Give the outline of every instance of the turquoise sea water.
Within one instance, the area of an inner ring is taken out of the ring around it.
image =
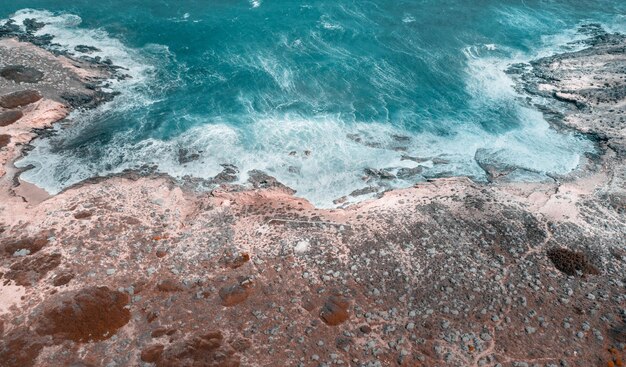
[[[116,100],[93,111],[74,113],[54,137],[37,140],[34,150],[17,164],[36,166],[21,177],[53,192],[86,178],[147,164],[157,164],[160,170],[178,177],[187,175],[209,178],[221,172],[223,163],[237,166],[243,182],[249,169],[263,169],[318,205],[332,206],[332,200],[368,185],[400,188],[433,176],[467,175],[481,181],[486,177],[473,158],[479,149],[495,161],[512,164],[537,172],[564,174],[576,168],[583,153],[593,148],[584,138],[551,130],[540,113],[527,106],[504,71],[511,64],[578,47],[567,43],[584,37],[576,32],[579,25],[597,21],[614,32],[626,29],[626,2],[610,0],[542,1],[535,0],[303,1],[237,0],[224,1],[160,0],[18,0],[0,2],[0,18],[21,20],[32,17],[47,24],[39,34],[51,34],[62,49],[73,50],[76,45],[94,46],[101,50],[91,55],[110,59],[133,78],[111,82],[111,88],[122,93]],[[420,174],[382,182],[364,181],[365,168],[385,169],[394,174],[403,168],[415,168],[419,163],[403,156],[418,157],[425,170]],[[197,154],[197,159],[180,164],[179,156]],[[519,179],[537,179],[527,175]]]

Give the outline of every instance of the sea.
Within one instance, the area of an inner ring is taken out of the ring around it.
[[[612,33],[626,31],[626,2],[614,0],[280,0],[0,0],[0,24],[11,19],[19,24],[30,18],[46,25],[36,33],[52,35],[53,48],[71,53],[76,57],[100,57],[118,67],[119,77],[106,82],[106,90],[120,95],[95,109],[75,111],[51,133],[34,141],[32,150],[16,163],[19,167],[33,166],[20,177],[54,194],[84,179],[149,166],[179,179],[194,178],[212,179],[226,168],[238,171],[234,184],[246,182],[251,171],[264,171],[318,207],[336,207],[338,198],[347,197],[348,202],[361,200],[386,190],[405,187],[436,177],[465,176],[484,182],[488,177],[477,161],[516,168],[509,180],[532,181],[567,174],[577,169],[587,153],[594,152],[594,143],[578,133],[554,129],[506,71],[513,65],[584,47],[580,26],[596,22]],[[349,195],[357,190],[371,194],[362,196]]]

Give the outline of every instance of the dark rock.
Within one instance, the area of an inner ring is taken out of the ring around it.
[[[251,290],[252,283],[249,279],[244,279],[237,284],[230,286],[223,287],[219,291],[219,295],[222,300],[222,305],[229,307],[234,306],[243,302],[247,299],[249,295]]]
[[[26,238],[7,242],[0,245],[0,249],[2,249],[5,254],[9,256],[13,255],[16,251],[23,250],[28,250],[30,255],[35,254],[48,244],[48,239],[44,236],[34,238]]]
[[[31,256],[27,257],[22,260],[11,265],[10,270],[5,275],[6,279],[11,279],[15,281],[17,285],[26,286],[31,286],[43,278],[50,271],[58,267],[61,263],[62,256],[59,254],[39,254],[36,256]]]
[[[4,134],[0,134],[0,149],[5,147],[10,143],[11,137],[10,135]]]
[[[60,273],[53,278],[53,285],[57,287],[65,285],[69,283],[75,276],[72,272],[66,271]]]
[[[504,162],[498,159],[498,152],[491,152],[486,149],[481,148],[476,151],[474,158],[476,162],[485,172],[489,181],[494,181],[515,171],[516,167],[511,166]]]
[[[16,122],[23,117],[23,112],[18,110],[12,110],[14,111],[10,111],[0,112],[0,127],[3,127],[8,126]]]
[[[411,168],[403,168],[398,171],[397,176],[400,179],[409,179],[419,175],[423,172],[423,167],[421,166],[417,166],[419,167]]]
[[[249,176],[248,182],[256,189],[279,188],[287,191],[292,194],[296,192],[294,190],[284,185],[277,180],[273,177],[261,171],[257,170],[253,170],[248,172]]]
[[[45,74],[35,68],[18,65],[12,65],[0,69],[0,76],[6,79],[19,83],[36,83],[42,80]]]
[[[19,26],[15,23],[15,21],[11,19],[4,24],[0,26],[0,37],[9,36],[15,35],[21,31]]]
[[[79,45],[74,48],[75,51],[88,54],[101,51],[101,50],[97,48],[92,46],[83,45]]]
[[[130,312],[127,307],[130,300],[128,294],[117,291],[113,291],[106,287],[92,287],[83,289],[72,295],[64,297],[61,301],[45,310],[36,331],[41,335],[49,335],[61,340],[70,340],[77,342],[99,341],[108,339],[114,335],[117,330],[127,324],[130,319]]]
[[[184,288],[181,283],[173,279],[165,279],[157,283],[157,289],[162,292],[174,292],[183,290]]]
[[[180,148],[178,152],[178,158],[179,164],[183,164],[190,163],[190,162],[198,160],[200,158],[200,154],[190,152],[188,149],[184,148]]]
[[[162,344],[157,344],[148,347],[141,352],[141,360],[144,362],[150,363],[154,363],[158,361],[163,353],[164,347]]]
[[[110,101],[114,99],[114,97],[120,94],[119,92],[104,92],[100,90],[95,90],[93,94],[81,93],[65,93],[60,96],[64,100],[73,108],[91,109],[97,107],[97,106]]]
[[[158,338],[167,334],[168,329],[164,327],[160,327],[155,329],[151,332],[151,337],[154,338]]]
[[[224,265],[224,266],[228,267],[232,269],[236,269],[242,266],[250,260],[250,255],[245,252],[241,252],[235,249],[225,249],[221,261]]]
[[[577,252],[562,248],[554,248],[547,251],[547,256],[558,270],[568,275],[587,274],[594,275],[598,275],[599,273],[598,269],[590,262],[586,254],[581,252]]]
[[[348,299],[344,297],[338,295],[334,295],[329,297],[322,308],[320,312],[320,317],[327,325],[334,326],[338,325],[348,320],[349,316],[348,309],[350,304]]]
[[[82,93],[76,93],[72,94],[68,93],[61,94],[61,98],[67,102],[71,107],[76,108],[82,107],[91,103],[94,101],[94,97],[90,95]]]
[[[44,346],[40,339],[35,336],[30,334],[27,330],[19,329],[0,339],[0,359],[2,367],[31,367],[35,365],[36,360]]]
[[[170,345],[160,354],[155,346],[150,355],[157,359],[153,362],[158,367],[238,367],[240,364],[240,358],[232,347],[225,343],[221,332],[210,332],[203,335],[191,337],[186,340],[177,342]]]
[[[355,190],[349,194],[351,195],[349,196],[356,197],[369,194],[374,193],[378,191],[378,189],[377,187],[369,186],[364,188]]]
[[[0,97],[0,106],[9,109],[25,106],[41,100],[43,97],[39,91],[35,90],[23,90],[4,95]]]
[[[233,182],[237,180],[239,171],[234,165],[222,164],[223,171],[221,172],[212,179],[212,183],[218,184],[229,183]]]
[[[23,20],[23,24],[25,27],[27,32],[32,33],[38,31],[43,28],[46,24],[42,22],[38,22],[34,19],[30,18]]]
[[[382,169],[374,169],[368,168],[364,170],[365,174],[370,177],[385,180],[389,180],[397,178],[392,174],[386,170]]]
[[[86,219],[90,218],[93,214],[89,211],[82,211],[74,214],[74,218],[79,220]]]
[[[615,341],[619,343],[626,343],[626,320],[625,320],[619,325],[614,327],[609,330],[609,336]]]

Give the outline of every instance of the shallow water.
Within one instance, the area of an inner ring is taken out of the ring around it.
[[[319,206],[331,206],[333,200],[368,185],[403,187],[429,177],[464,174],[480,181],[486,175],[473,159],[478,149],[497,163],[511,164],[540,173],[565,174],[576,168],[583,153],[594,148],[584,137],[552,131],[540,113],[525,105],[505,71],[509,65],[581,46],[569,43],[584,37],[575,31],[581,23],[598,22],[614,32],[626,29],[626,4],[620,1],[454,1],[273,1],[111,0],[105,1],[21,0],[0,3],[0,17],[17,19],[35,18],[49,24],[39,32],[52,34],[61,49],[73,50],[76,45],[96,46],[99,50],[91,55],[110,59],[133,78],[112,82],[111,87],[123,95],[96,110],[73,113],[66,127],[58,127],[58,135],[36,141],[34,150],[17,164],[36,166],[21,177],[54,193],[82,179],[148,164],[157,164],[160,170],[178,177],[186,175],[209,178],[221,172],[223,163],[237,166],[243,182],[249,170],[261,168]],[[421,174],[382,182],[364,181],[365,168],[388,169],[392,174],[419,164],[402,156],[418,157],[424,169]],[[179,157],[197,154],[196,160],[181,164]],[[521,175],[518,179],[537,179],[536,175]]]

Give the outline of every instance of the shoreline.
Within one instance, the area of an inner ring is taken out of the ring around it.
[[[502,365],[534,364],[580,366],[603,364],[626,356],[626,301],[623,277],[626,267],[626,137],[626,81],[620,72],[619,61],[626,64],[626,37],[609,35],[584,50],[539,59],[521,79],[520,87],[550,90],[547,97],[571,107],[562,124],[583,134],[597,136],[601,154],[570,175],[548,183],[494,181],[482,184],[463,177],[440,178],[384,193],[382,197],[332,209],[318,209],[269,176],[258,173],[247,187],[225,185],[204,193],[165,174],[133,171],[88,179],[47,198],[31,185],[13,187],[17,171],[11,164],[36,135],[32,128],[47,128],[70,113],[59,99],[63,88],[80,93],[97,93],[84,87],[85,78],[104,78],[108,72],[41,53],[39,47],[0,38],[0,47],[33,55],[47,68],[43,74],[70,77],[66,85],[47,80],[25,85],[39,90],[42,98],[23,107],[24,117],[0,129],[11,138],[0,154],[0,270],[2,299],[0,313],[0,360],[9,360],[9,366],[81,365],[163,365],[182,364],[202,357],[184,351],[198,349],[206,360],[230,366],[269,365],[279,359],[288,365],[328,359],[361,366]],[[103,313],[117,321],[105,327],[95,322]],[[550,249],[567,249],[565,260],[550,255]],[[16,90],[0,88],[2,95]]]

